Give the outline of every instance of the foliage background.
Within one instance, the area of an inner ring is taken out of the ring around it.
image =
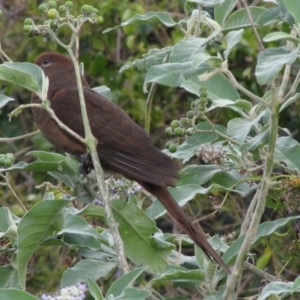
[[[147,97],[142,90],[144,74],[133,68],[119,74],[119,69],[126,63],[140,57],[151,49],[174,45],[183,35],[177,28],[166,29],[163,25],[154,26],[148,25],[119,28],[107,34],[102,34],[103,29],[119,24],[137,13],[145,13],[151,11],[169,11],[175,20],[184,16],[184,1],[102,1],[101,6],[98,1],[88,0],[84,1],[78,0],[75,6],[75,11],[80,9],[81,5],[86,3],[99,8],[105,22],[102,26],[84,25],[81,36],[81,59],[85,66],[86,75],[91,86],[107,85],[113,92],[113,100],[129,114],[139,125],[144,126],[145,101]],[[2,47],[13,61],[23,61],[32,62],[40,53],[48,51],[64,52],[60,47],[41,36],[29,39],[23,31],[23,20],[29,16],[41,24],[45,17],[36,10],[41,1],[1,1],[0,6],[4,13],[0,20],[0,38]],[[152,113],[151,134],[156,146],[162,149],[167,140],[163,131],[173,119],[184,117],[195,97],[180,89],[159,86],[156,92]],[[63,271],[71,261],[64,248],[53,248],[38,249],[31,266],[27,287],[29,292],[35,293],[42,290],[53,291],[57,289]],[[262,96],[266,91],[265,86],[259,86],[254,79],[254,73],[258,50],[258,45],[251,28],[247,28],[241,42],[231,53],[229,59],[230,69],[240,83],[257,95]],[[6,115],[20,104],[30,103],[30,93],[24,89],[16,88],[9,84],[1,85],[1,93],[9,95],[16,100],[3,108],[0,123],[0,136],[13,137],[36,130],[30,110],[26,110],[18,117],[9,122]],[[207,233],[224,235],[234,232],[242,222],[251,197],[244,199],[232,193],[221,214],[216,217],[206,219],[202,223],[204,229]],[[280,265],[284,255],[291,243],[290,236],[285,239],[273,236],[256,247],[254,251],[260,259],[255,263],[260,269],[269,268],[273,270],[275,265]],[[26,199],[26,206],[29,207],[41,200],[44,190],[38,190],[34,188],[46,180],[55,183],[54,179],[42,173],[14,172],[15,189],[22,199]],[[28,151],[35,150],[52,151],[53,147],[40,135],[33,138],[8,144],[0,144],[0,153],[10,152],[15,153],[16,160],[33,161],[33,157],[25,156]],[[189,205],[196,218],[212,213],[223,197],[221,193],[208,196],[199,196]],[[299,103],[294,103],[281,115],[280,126],[289,128],[294,138],[299,141]],[[17,215],[23,214],[20,208],[8,189],[0,188],[1,205],[10,207],[12,212]],[[218,124],[224,124],[237,115],[231,110],[223,109],[209,113],[210,120]],[[245,294],[253,289],[260,290],[265,284],[254,280],[250,273],[245,276]],[[177,231],[176,225],[166,216],[159,220],[158,226],[168,231]],[[299,264],[297,260],[294,265],[290,267],[285,275],[286,280],[293,280],[298,274]],[[276,219],[276,213],[270,208],[265,211],[263,221]],[[268,32],[279,30],[276,24],[260,30],[262,37]],[[253,5],[268,7],[268,3],[260,1],[248,1]],[[298,67],[297,63],[292,71],[294,77]],[[62,29],[60,36],[66,34]],[[3,257],[3,264],[7,263]]]

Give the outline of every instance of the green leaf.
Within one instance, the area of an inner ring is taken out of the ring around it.
[[[135,205],[119,200],[115,200],[111,202],[112,206],[113,212],[116,221],[119,225],[119,231],[123,241],[126,255],[136,264],[140,264],[149,265],[149,269],[152,271],[162,271],[168,263],[168,261],[165,253],[166,249],[165,247],[161,248],[152,236],[156,231],[155,222],[145,215],[145,213]]]
[[[244,112],[242,111],[244,110],[248,112],[252,109],[252,105],[251,102],[244,100],[241,99],[234,101],[227,99],[216,99],[218,100],[213,100],[211,105],[206,111],[206,112],[211,111],[216,108],[221,108],[226,107],[231,109],[239,113],[240,115],[245,116],[246,116]]]
[[[283,103],[281,107],[280,108],[280,112],[282,111],[291,104],[297,101],[300,97],[300,93],[296,93],[295,95],[287,99],[287,101]]]
[[[18,278],[17,270],[15,269],[10,265],[5,265],[0,267],[0,288],[15,288],[20,289],[20,284]],[[1,297],[0,295],[0,299],[2,299]]]
[[[171,52],[173,48],[174,47],[166,47],[162,49],[150,49],[148,53],[144,54],[142,59],[137,59],[130,63],[126,65],[125,65],[120,69],[120,73],[128,69],[133,66],[134,66],[140,71],[147,71],[150,67],[154,65],[158,65],[162,64],[165,59]]]
[[[179,146],[176,152],[171,155],[176,158],[183,159],[184,164],[187,161],[191,158],[206,144],[210,144],[218,140],[218,136],[212,131],[213,132],[207,132],[208,130],[212,130],[211,125],[205,122],[201,122],[196,125],[197,130],[203,131],[205,132],[197,132],[193,134],[186,139],[184,143]],[[214,125],[215,129],[216,129],[222,133],[227,135],[226,128],[222,126],[218,125]]]
[[[4,289],[0,289],[0,299],[3,300],[18,300],[16,299],[25,300],[37,300],[39,299],[35,297],[24,291],[23,291],[16,289],[12,289],[2,288]]]
[[[256,68],[255,74],[257,78],[258,83],[262,85],[265,84],[270,84],[275,77],[285,64],[289,64],[289,65],[293,64],[297,57],[300,48],[297,48],[292,51],[286,50],[283,48],[268,48],[258,54],[258,62]]]
[[[111,295],[115,297],[120,296],[125,288],[131,287],[137,279],[148,267],[149,266],[145,266],[143,267],[137,268],[122,276],[112,283],[112,284],[107,292],[106,297],[108,297]]]
[[[3,237],[5,233],[7,233],[12,226],[16,226],[11,214],[9,208],[5,207],[1,207],[0,210],[0,233],[1,231],[0,237]]]
[[[257,26],[265,26],[276,23],[284,18],[284,16],[280,8],[281,7],[275,6],[277,7],[273,7],[266,9],[260,17],[257,23]]]
[[[277,139],[276,146],[274,156],[274,161],[280,162],[284,162],[288,168],[292,170],[296,169],[300,170],[300,162],[299,158],[300,148],[300,144],[295,140],[290,137],[280,137]]]
[[[195,3],[196,3],[204,7],[212,7],[225,1],[223,0],[188,0],[188,2]]]
[[[229,136],[237,140],[238,142],[243,143],[250,132],[252,128],[252,126],[256,125],[258,123],[265,113],[265,111],[262,111],[258,117],[257,117],[253,120],[249,120],[242,118],[235,118],[229,121],[227,127],[227,131]]]
[[[66,270],[63,275],[61,281],[61,286],[62,288],[70,286],[75,285],[81,282],[86,282],[87,278],[89,278],[94,281],[95,281],[102,277],[106,276],[116,268],[117,266],[116,262],[110,261],[109,262],[105,261],[101,261],[93,259],[85,259],[80,261],[73,267]]]
[[[224,171],[222,166],[215,165],[189,165],[183,169],[180,173],[180,179],[176,181],[176,185],[178,186],[195,183],[195,184],[202,185],[206,183],[216,174]]]
[[[183,82],[180,86],[189,92],[199,96],[199,91],[201,87],[205,87],[208,93],[208,97],[212,100],[218,100],[222,101],[222,99],[227,99],[235,101],[235,100],[240,99],[240,97],[236,89],[225,75],[221,74],[217,74],[205,81],[199,82],[198,75],[190,77],[189,79],[183,81]]]
[[[291,282],[286,283],[281,281],[276,281],[278,282],[272,282],[266,285],[263,289],[260,295],[257,300],[261,300],[270,299],[269,297],[273,295],[279,295],[285,293],[283,294],[291,295],[293,294],[292,287],[293,283]]]
[[[204,53],[206,44],[210,41],[214,39],[219,33],[220,32],[216,30],[213,32],[206,38],[189,37],[185,39],[180,41],[176,44],[174,46],[172,49],[168,63],[182,63],[192,61],[196,55]]]
[[[52,234],[55,230],[54,225],[57,221],[59,215],[61,211],[70,201],[64,200],[56,200],[54,201],[43,201],[38,203],[32,207],[30,211],[27,212],[21,220],[18,227],[17,253],[18,273],[19,278],[22,289],[25,289],[26,271],[26,267],[28,262],[30,258],[37,249],[43,240],[48,236]]]
[[[300,23],[300,10],[299,1],[297,0],[284,0],[285,6],[288,11],[294,18],[296,23]]]
[[[292,217],[284,218],[274,221],[268,221],[263,223],[258,226],[258,229],[254,240],[251,246],[251,248],[258,244],[260,241],[269,236],[277,230],[292,221],[296,220],[300,218],[300,216],[296,216]],[[230,262],[234,257],[236,255],[239,253],[241,246],[244,241],[245,237],[245,235],[243,235],[233,242],[223,256],[223,260],[226,262]]]
[[[105,215],[106,217],[105,211],[103,206],[98,206],[93,204],[89,204],[85,206],[84,206],[82,210],[78,211],[77,214],[88,216],[91,216],[98,217],[102,220],[104,220]]]
[[[297,46],[300,42],[300,40],[297,38],[287,33],[283,32],[273,32],[268,34],[263,38],[264,43],[265,42],[268,42],[280,40],[285,40],[290,41],[296,44]]]
[[[227,18],[231,12],[235,7],[238,1],[239,0],[226,0],[221,3],[215,6],[214,10],[215,20],[223,27],[225,22]]]
[[[172,187],[171,188],[170,186],[169,191],[173,197],[178,203],[180,206],[184,206],[186,203],[194,198],[196,194],[207,194],[210,192],[222,191],[227,190],[232,191],[234,190],[224,188],[224,187],[218,184],[213,184],[206,188],[204,188],[197,184],[188,184],[180,186]],[[146,210],[146,214],[152,219],[155,219],[165,214],[166,210],[161,203],[157,200],[155,200],[151,206]]]
[[[295,280],[292,288],[294,292],[295,291],[297,290],[300,291],[300,276],[298,276]]]
[[[21,63],[15,62],[17,63],[5,63],[0,65],[0,79],[20,86],[25,88],[46,98],[45,94],[42,90],[47,90],[48,84],[48,80],[45,76],[41,68],[34,64],[30,63]]]
[[[116,26],[112,28],[108,28],[103,31],[103,33],[106,33],[118,28],[123,27],[130,25],[138,25],[153,24],[151,25],[161,24],[161,23],[168,27],[173,27],[178,24],[174,22],[171,17],[168,13],[160,12],[149,12],[143,15],[139,14],[134,15],[133,17],[126,21],[121,23],[121,24]]]
[[[269,139],[269,125],[265,125],[260,131],[259,134],[250,139],[247,143],[242,145],[241,150],[246,153],[246,152],[255,150],[258,147],[267,143]]]
[[[112,94],[110,88],[109,88],[105,85],[104,85],[97,87],[93,88],[93,90],[107,99],[112,100]]]
[[[13,101],[14,101],[14,99],[8,96],[1,94],[0,95],[0,109],[5,106],[8,102]]]
[[[228,59],[228,57],[232,49],[235,45],[239,43],[242,38],[244,31],[244,29],[239,29],[241,30],[234,31],[230,31],[226,36],[227,49],[224,51],[224,55],[225,59]]]
[[[76,215],[67,212],[64,216],[64,228],[57,234],[63,235],[64,242],[68,244],[82,247],[86,247],[92,249],[101,249],[101,244],[99,241],[100,235],[96,229],[95,229],[82,218]]]
[[[151,295],[149,291],[135,288],[127,288],[123,290],[121,295],[115,298],[112,299],[114,300],[144,300],[149,299],[149,298]]]
[[[188,270],[184,268],[180,267],[180,268],[176,267],[161,274],[157,274],[148,284],[154,285],[155,284],[165,284],[165,282],[173,281],[176,282],[182,282],[198,284],[204,280],[205,278],[203,271],[199,270]]]
[[[183,63],[168,63],[160,65],[152,66],[148,71],[145,78],[144,83],[143,90],[146,94],[148,84],[152,83],[156,83],[167,86],[174,87],[179,87],[184,81],[186,79],[193,75],[199,74],[199,70],[195,69],[192,69],[192,62],[185,62]]]
[[[96,300],[104,300],[102,293],[100,289],[96,283],[89,277],[86,278],[87,285],[88,283],[89,290],[91,294],[94,298]]]
[[[227,32],[228,31],[235,30],[251,26],[246,10],[243,8],[231,14],[230,16],[225,23],[224,27],[224,31]],[[250,11],[253,21],[254,25],[256,25],[259,19],[265,10],[265,8],[257,7],[249,7]]]

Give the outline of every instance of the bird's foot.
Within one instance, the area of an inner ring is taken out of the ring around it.
[[[86,152],[88,153],[83,154],[80,156],[81,162],[78,168],[79,172],[84,176],[88,175],[92,169],[93,168],[93,164],[92,159],[90,153]]]

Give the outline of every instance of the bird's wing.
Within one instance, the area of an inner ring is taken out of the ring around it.
[[[143,181],[159,185],[174,185],[173,179],[178,177],[178,169],[175,163],[166,155],[154,147],[150,138],[146,132],[132,120],[125,112],[112,102],[97,93],[88,87],[84,87],[84,95],[90,123],[93,134],[98,141],[97,147],[99,158],[102,164],[134,180]],[[78,97],[78,91],[76,87],[68,87],[68,89],[57,92],[51,101],[51,106],[59,119],[63,120],[66,125],[82,136],[84,136],[83,125]]]

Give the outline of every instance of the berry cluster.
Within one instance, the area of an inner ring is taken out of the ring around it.
[[[77,19],[70,14],[74,6],[73,1],[68,1],[58,7],[56,1],[49,1],[48,6],[42,3],[39,7],[39,11],[47,14],[48,20],[42,25],[35,25],[33,20],[31,18],[27,18],[24,22],[24,32],[30,37],[37,35],[42,35],[46,36],[49,35],[49,28],[54,31],[58,30],[58,28],[66,22],[70,22],[73,26],[78,24],[78,20],[87,21],[94,23],[103,24],[103,17],[99,16],[99,10],[89,5],[83,5],[81,8],[81,15],[79,15]]]
[[[4,154],[0,154],[0,167],[6,167],[6,168],[11,166],[13,164],[14,160],[14,155],[11,153],[8,153]]]
[[[186,117],[179,120],[174,120],[171,122],[170,127],[166,128],[165,132],[167,136],[172,136],[177,138],[177,142],[166,142],[166,148],[172,153],[176,152],[179,142],[179,138],[186,136],[189,136],[193,134],[195,130],[195,122],[198,117],[205,112],[207,105],[208,101],[207,94],[207,89],[201,86],[200,93],[200,98],[196,100],[191,103],[191,110],[186,113]]]

